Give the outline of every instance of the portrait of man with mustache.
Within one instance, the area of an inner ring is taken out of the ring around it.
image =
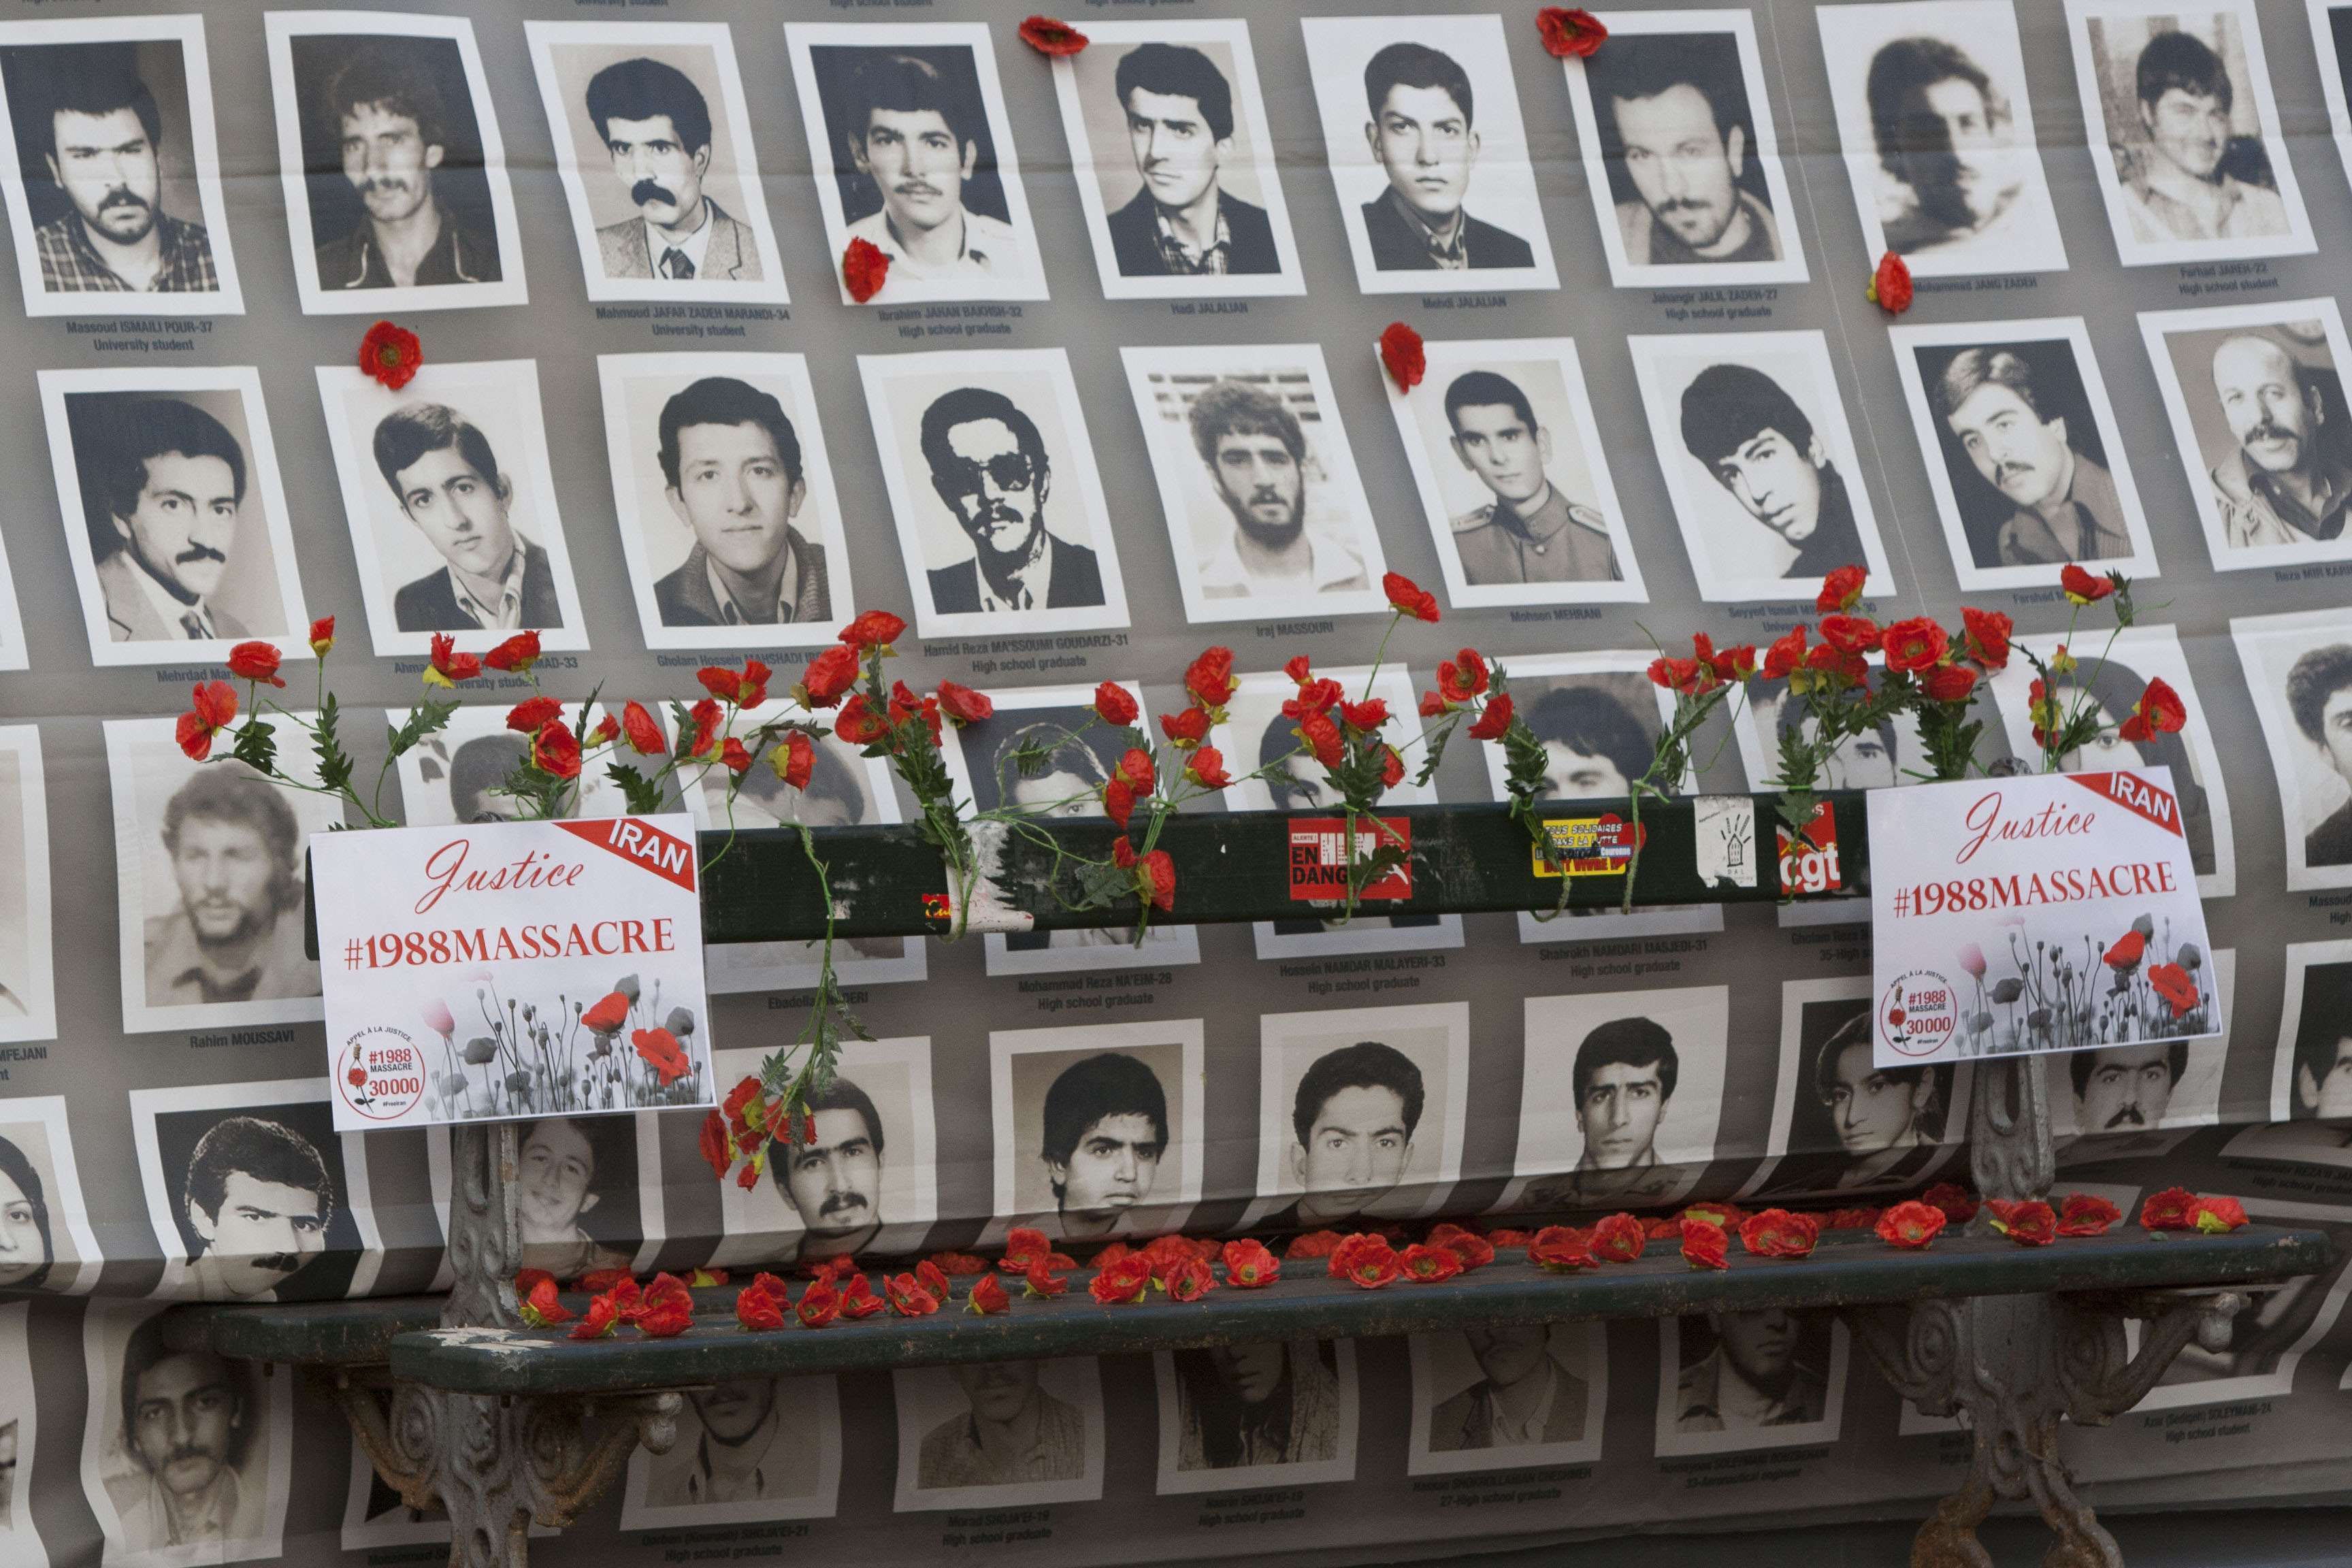
[[[478,171],[478,154],[462,160],[452,152],[460,143],[436,76],[462,80],[462,71],[436,72],[439,54],[455,50],[446,39],[391,37],[356,39],[321,37],[314,41],[341,56],[314,105],[321,121],[312,140],[331,148],[343,178],[357,197],[357,210],[341,232],[316,245],[317,286],[327,290],[465,285],[501,280],[503,269],[496,242],[449,200],[443,187],[463,168]],[[317,187],[326,170],[312,168],[313,227],[329,233]]]
[[[2106,463],[2103,435],[2076,395],[2081,374],[2066,344],[2052,342],[1976,345],[1956,352],[1929,384],[1929,398],[1946,434],[1947,459],[1955,445],[1983,487],[1966,481],[1967,471],[1947,460],[1964,509],[1990,523],[1990,551],[1974,545],[1981,565],[2050,565],[2125,559],[2134,554],[2123,500]]]
[[[304,954],[300,862],[304,829],[277,787],[238,763],[227,762],[196,769],[171,797],[164,810],[162,836],[177,891],[177,908],[148,920],[144,932],[146,1004],[152,1007],[251,1002],[320,995],[318,964]]]
[[[684,71],[660,60],[638,57],[606,66],[590,79],[585,92],[588,114],[611,159],[614,177],[626,190],[638,216],[597,229],[596,239],[606,278],[759,280],[763,271],[752,229],[723,210],[704,187],[713,162],[712,116],[706,95]]]
[[[298,1131],[255,1116],[235,1115],[214,1124],[196,1143],[185,1180],[184,1205],[187,1226],[202,1246],[188,1271],[200,1300],[211,1301],[268,1301],[324,1249],[336,1205],[334,1184],[316,1147]]]
[[[2228,546],[2240,549],[2334,542],[2341,538],[2352,500],[2352,451],[2347,451],[2341,380],[2331,363],[2306,363],[2280,334],[2258,329],[2231,333],[2214,347],[2210,363],[2212,391],[2232,442],[2208,470]]]
[[[149,1317],[131,1331],[124,1347],[120,1391],[121,1447],[134,1468],[107,1478],[107,1491],[121,1522],[121,1540],[109,1542],[108,1557],[171,1553],[161,1561],[235,1561],[268,1534],[268,1498],[265,1436],[271,1411],[249,1363],[232,1363],[206,1351],[174,1351],[165,1342],[161,1317]]]
[[[1584,64],[1613,191],[1621,181],[1632,189],[1617,201],[1615,214],[1629,266],[1772,261],[1781,258],[1778,224],[1755,166],[1755,136],[1734,34],[1663,34],[1628,37]]]
[[[2070,1054],[2066,1058],[2073,1088],[2077,1131],[2084,1135],[2120,1135],[2160,1128],[2189,1062],[2186,1039],[2150,1041]]]
[[[163,211],[161,153],[166,132],[156,96],[140,74],[137,45],[82,44],[9,50],[6,82],[19,118],[20,152],[29,178],[44,172],[68,206],[33,233],[45,290],[51,292],[217,292],[221,287],[205,226]]]
[[[968,184],[995,169],[993,158],[983,160],[979,131],[983,116],[975,84],[919,55],[857,50],[824,51],[858,57],[847,78],[845,149],[849,162],[878,196],[879,206],[847,226],[848,237],[865,239],[889,257],[893,275],[924,281],[1020,270],[1022,240],[1011,222],[973,208],[966,200]]]
[[[1199,573],[1202,596],[1223,598],[1361,592],[1370,585],[1362,558],[1350,542],[1308,524],[1307,445],[1301,421],[1282,397],[1255,381],[1222,378],[1197,395],[1188,414],[1191,437],[1218,498],[1231,513],[1234,530]]]
[[[89,405],[102,416],[73,419],[73,446],[110,639],[115,643],[242,638],[253,631],[212,602],[226,575],[247,489],[247,462],[241,442],[219,419],[190,401],[156,397],[100,397]]]
[[[871,1245],[883,1226],[879,1210],[886,1138],[881,1117],[870,1095],[846,1077],[835,1076],[828,1087],[803,1100],[814,1135],[778,1148],[769,1165],[779,1194],[807,1227],[794,1260],[853,1255]]]
[[[975,547],[973,558],[927,573],[933,605],[940,614],[1012,612],[1101,605],[1105,595],[1095,552],[1050,532],[1045,516],[1053,475],[1044,437],[1031,417],[1002,393],[970,385],[948,392],[927,406],[920,422],[919,443],[934,490]]]

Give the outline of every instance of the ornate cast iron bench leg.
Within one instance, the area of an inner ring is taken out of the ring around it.
[[[564,1527],[611,1482],[639,1442],[655,1453],[667,1452],[676,1438],[682,1395],[674,1391],[651,1392],[600,1402],[563,1394],[512,1398],[467,1394],[342,1373],[325,1380],[380,1476],[413,1508],[445,1507],[451,1522],[451,1568],[525,1568],[530,1526]],[[508,1125],[455,1127],[448,1248],[455,1281],[442,1321],[445,1328],[509,1331],[522,1328],[511,1285],[520,1255],[519,1222],[509,1194],[517,1158],[517,1131]]]

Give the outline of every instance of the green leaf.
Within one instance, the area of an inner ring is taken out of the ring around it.
[[[631,812],[639,815],[657,815],[663,805],[660,786],[645,777],[635,766],[614,762],[606,768],[606,778],[622,789]]]
[[[334,694],[329,691],[323,698],[313,731],[314,743],[320,783],[328,789],[349,794],[353,775],[353,763],[340,746],[337,726],[340,710]]]
[[[443,730],[458,705],[456,700],[437,700],[428,698],[420,700],[411,710],[400,727],[387,727],[387,745],[390,755],[394,758],[404,755],[425,739]]]

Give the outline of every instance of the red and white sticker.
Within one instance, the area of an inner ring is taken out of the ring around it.
[[[357,1030],[341,1048],[334,1081],[344,1104],[362,1118],[381,1121],[400,1120],[425,1093],[429,1066],[421,1046],[400,1028],[377,1024]]]
[[[1780,890],[1785,894],[1816,894],[1838,891],[1843,889],[1835,814],[1832,802],[1823,800],[1801,831],[1781,824],[1776,826]]]
[[[1347,897],[1348,824],[1346,817],[1298,817],[1288,819],[1287,881],[1291,901],[1344,902]],[[1404,900],[1412,897],[1410,820],[1382,817],[1376,832],[1370,818],[1359,818],[1354,832],[1354,851],[1357,861],[1369,860],[1379,847],[1392,847],[1409,857],[1404,863],[1388,870],[1363,888],[1356,896],[1362,900]]]

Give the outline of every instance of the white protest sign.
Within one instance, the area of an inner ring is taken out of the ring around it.
[[[1869,810],[1874,935],[1874,1065],[1883,1068],[2008,1054],[2074,1051],[2142,1041],[2193,1038],[2221,1034],[2223,1024],[2195,875],[2168,768],[1980,779],[1872,791]]]
[[[677,816],[404,828],[314,835],[310,851],[336,1127],[340,1131],[712,1105],[697,859],[691,819]]]

